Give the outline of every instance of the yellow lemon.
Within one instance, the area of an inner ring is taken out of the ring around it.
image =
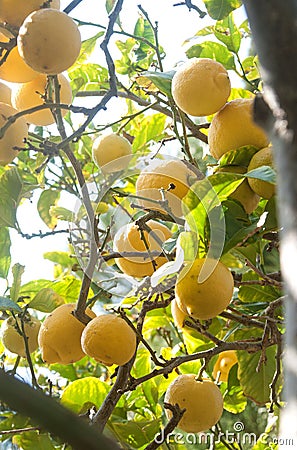
[[[169,209],[175,216],[182,216],[182,198],[188,193],[190,186],[191,178],[195,179],[195,175],[186,164],[179,160],[153,160],[139,175],[136,182],[136,195],[144,198],[137,200],[145,208],[165,211],[156,201],[167,200]],[[155,202],[149,201],[154,200]]]
[[[171,231],[164,225],[152,220],[147,222],[151,232],[143,231],[143,236],[135,223],[130,223],[120,228],[115,235],[114,240],[113,248],[115,252],[123,253],[126,252],[148,252],[146,245],[147,243],[149,251],[162,253],[162,244],[171,237]],[[125,256],[121,258],[116,258],[116,263],[123,273],[135,277],[142,277],[152,275],[154,271],[154,267],[150,258],[135,256]],[[157,268],[164,264],[168,260],[163,256],[154,256],[154,260]]]
[[[18,155],[18,151],[16,148],[24,148],[24,141],[28,136],[28,127],[26,121],[24,117],[20,117],[6,129],[2,138],[0,138],[0,165],[5,165],[10,163]],[[0,128],[4,126],[9,118],[17,113],[17,110],[5,103],[0,103]]]
[[[40,9],[45,2],[44,0],[0,0],[0,22],[6,22],[10,25],[16,27],[20,27],[25,18],[32,12],[36,10]],[[50,5],[51,8],[60,9],[60,0],[51,0]]]
[[[54,82],[53,80],[48,78],[45,74],[40,74],[28,83],[23,83],[13,87],[12,94],[12,101],[13,107],[20,111],[35,107],[44,104],[44,99],[51,103],[55,103],[56,93]],[[44,126],[49,125],[55,122],[54,116],[49,108],[31,113],[25,116],[28,123],[40,126]],[[59,87],[59,96],[60,100],[59,103],[70,104],[72,101],[72,92],[70,84],[66,77],[63,74],[58,75]],[[61,111],[63,116],[66,114],[67,110],[63,109]]]
[[[231,86],[227,71],[222,64],[214,60],[207,58],[193,58],[188,61],[178,68],[172,80],[172,95],[177,106],[186,113],[193,116],[204,116],[213,114],[220,110],[226,102],[230,94]]]
[[[251,214],[257,207],[259,203],[260,198],[251,188],[246,178],[230,196],[232,198],[240,202],[245,210],[247,214]],[[247,172],[247,168],[240,166],[233,166],[224,166],[217,169],[217,172],[222,172],[235,173],[242,174]]]
[[[210,380],[205,378],[200,381],[196,380],[196,374],[182,374],[177,377],[169,386],[165,394],[164,403],[168,403],[173,406],[177,404],[182,409],[186,409],[180,421],[177,426],[182,430],[188,433],[198,433],[207,430],[216,424],[221,418],[223,411],[223,398],[219,388],[215,383]],[[172,412],[166,408],[166,414],[169,420],[172,416]]]
[[[259,167],[264,166],[268,166],[274,169],[273,158],[273,151],[271,145],[270,147],[266,147],[258,151],[252,158],[248,167],[247,171],[250,171]],[[249,185],[254,192],[265,199],[270,199],[275,193],[276,189],[275,185],[266,181],[261,180],[254,178],[248,178]]]
[[[227,152],[241,147],[247,145],[251,145],[260,148],[266,147],[269,143],[268,138],[263,129],[256,125],[252,116],[252,111],[254,99],[239,98],[226,103],[225,105],[214,117],[211,123],[208,134],[208,141],[211,154],[218,159]]]
[[[230,370],[237,362],[237,356],[236,351],[232,350],[228,350],[220,353],[218,358],[214,366],[213,372],[212,375],[216,381],[227,382],[228,380],[228,375]]]
[[[123,170],[129,163],[132,152],[132,148],[130,142],[125,138],[119,135],[112,133],[98,138],[94,142],[92,150],[93,158],[94,162],[101,168],[104,173],[112,173],[116,171]]]
[[[5,348],[11,352],[16,354],[22,357],[26,357],[26,350],[24,338],[22,334],[22,327],[21,320],[18,318],[10,317],[4,321],[1,328],[1,335],[3,344]],[[24,318],[24,331],[27,338],[29,353],[33,353],[38,347],[38,334],[40,327],[40,321],[33,317],[28,318],[30,319]]]
[[[72,314],[75,308],[75,303],[68,303],[58,307],[50,314],[46,318],[42,323],[38,336],[38,340],[41,351],[42,358],[47,364],[57,363],[64,364],[66,365],[77,361],[85,356],[81,346],[81,336],[84,329],[85,325],[81,322]],[[97,316],[88,307],[85,312],[89,317],[93,318]]]
[[[21,56],[30,67],[39,72],[49,74],[57,74],[63,72],[73,65],[79,55],[81,44],[81,36],[77,25],[68,15],[63,12],[52,9],[41,9],[30,14],[25,20],[20,28],[17,40],[19,52]]]
[[[104,314],[99,316],[98,316],[89,322],[82,333],[81,342],[83,350],[86,354],[107,366],[115,364],[120,366],[126,364],[133,356],[136,350],[136,335],[132,328],[120,317],[110,314]]]
[[[180,309],[177,303],[176,299],[173,299],[171,303],[171,313],[173,318],[174,324],[175,324],[177,328],[182,329],[184,328],[184,322],[188,316],[185,312]]]
[[[175,288],[175,294],[178,307],[185,313],[197,319],[202,320],[213,318],[222,312],[229,304],[233,296],[234,283],[232,275],[228,268],[223,263],[207,258],[196,259],[193,263],[187,263],[178,276]]]
[[[39,74],[35,71],[30,67],[29,67],[21,57],[19,53],[18,46],[12,48],[3,64],[0,65],[0,78],[4,81],[21,83],[30,81]],[[0,42],[8,42],[9,38],[0,33]]]
[[[9,105],[11,105],[11,91],[10,87],[5,84],[1,82],[0,83],[0,103],[5,103]]]

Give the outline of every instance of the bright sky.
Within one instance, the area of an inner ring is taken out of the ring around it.
[[[198,30],[209,24],[208,18],[201,20],[195,11],[189,12],[185,6],[173,7],[173,3],[179,3],[173,0],[126,0],[121,15],[123,26],[126,31],[133,33],[133,29],[139,13],[136,5],[141,4],[153,22],[158,21],[160,44],[166,49],[166,58],[164,62],[164,70],[172,70],[175,64],[186,59],[183,44],[185,40],[194,35]],[[27,281],[40,278],[52,279],[53,275],[53,264],[43,259],[43,252],[58,250],[67,250],[67,238],[65,234],[41,239],[37,238],[30,240],[19,237],[13,229],[10,235],[13,241],[12,254],[13,263],[19,262],[27,267],[22,281]],[[18,209],[18,218],[22,231],[29,234],[49,231],[36,212],[36,204],[35,199],[39,197],[34,195],[32,204],[28,200]],[[105,10],[105,1],[83,0],[81,4],[71,12],[71,17],[86,21],[98,23],[103,25],[107,25],[107,16]],[[81,30],[83,39],[91,36],[98,32],[98,28],[83,26]],[[104,54],[100,50],[91,58],[95,61],[105,65]],[[0,278],[0,295],[4,294],[5,284]],[[71,0],[61,0],[61,10],[69,4]],[[116,48],[112,46],[112,56],[116,59],[119,55]],[[68,223],[62,222],[60,228],[67,227]],[[108,122],[109,111],[106,112],[106,122]],[[117,34],[116,39],[126,39]],[[109,110],[115,111],[109,105]],[[202,3],[201,8],[205,9]]]

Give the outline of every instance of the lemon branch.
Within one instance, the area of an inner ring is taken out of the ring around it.
[[[171,418],[165,426],[162,433],[162,439],[157,441],[156,438],[147,446],[146,446],[144,450],[154,450],[156,449],[166,441],[167,436],[168,436],[172,433],[174,429],[178,424],[186,410],[187,409],[182,409],[177,405],[179,404],[172,405],[168,403],[164,403],[164,407],[165,409],[169,409],[172,413],[172,417]]]

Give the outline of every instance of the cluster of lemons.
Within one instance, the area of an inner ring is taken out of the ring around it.
[[[0,165],[5,165],[11,162],[18,154],[18,149],[24,148],[24,141],[28,135],[28,124],[43,126],[52,124],[55,120],[49,105],[53,106],[58,98],[60,104],[70,104],[72,100],[72,92],[69,81],[62,73],[74,64],[79,55],[81,44],[81,36],[77,25],[68,15],[59,10],[60,0],[50,0],[50,8],[44,8],[44,0],[28,0],[21,2],[14,0],[0,0],[0,22],[5,23],[5,28],[1,28],[0,41],[6,45],[17,42],[8,53],[2,52],[5,58],[0,67],[0,79],[14,84],[11,90],[5,83],[0,82],[0,128],[4,127],[9,118],[18,112],[37,107],[35,111],[20,117],[6,129],[0,140]],[[50,75],[58,75],[58,83],[54,84],[54,79]],[[61,114],[65,115],[67,110],[61,108]],[[43,109],[37,109],[46,102]]]
[[[1,329],[1,336],[3,344],[7,350],[25,358],[28,350],[30,354],[39,348],[43,361],[49,364],[57,363],[65,365],[78,361],[86,355],[107,366],[126,364],[133,356],[136,349],[136,335],[133,329],[121,317],[111,314],[96,315],[90,308],[85,309],[90,321],[86,326],[74,316],[75,304],[66,302],[58,307],[41,322],[37,318],[31,317],[18,318],[10,317],[3,322]],[[25,333],[27,344],[27,350],[24,338]]]

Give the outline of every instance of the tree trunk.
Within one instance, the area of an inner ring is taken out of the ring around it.
[[[277,174],[278,213],[279,223],[282,228],[280,248],[281,268],[287,296],[285,301],[286,329],[283,360],[285,377],[284,384],[284,399],[287,406],[281,411],[280,429],[281,449],[291,449],[297,446],[297,99],[297,0],[286,0],[282,2],[278,0],[244,0],[245,6],[252,32],[256,49],[259,57],[264,85],[263,100],[255,103],[255,119],[266,131],[271,139],[274,149],[274,155]]]

